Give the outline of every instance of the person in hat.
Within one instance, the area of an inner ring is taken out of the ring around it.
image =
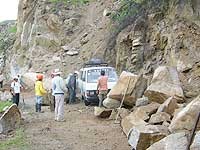
[[[41,109],[43,97],[47,92],[44,88],[43,85],[42,81],[43,79],[43,75],[39,74],[36,76],[37,79],[35,83],[35,89],[36,101],[36,105],[35,106],[36,112],[44,112],[42,111],[41,110]]]
[[[22,86],[21,85],[18,81],[18,77],[16,75],[13,79],[12,83],[11,84],[11,91],[10,89],[12,96],[13,94],[13,103],[14,103],[18,106],[19,105],[20,95],[21,90]]]
[[[65,86],[65,83],[63,79],[60,75],[61,75],[61,73],[59,69],[55,69],[53,73],[54,77],[52,83],[52,87],[55,98],[55,121],[65,121],[64,118],[64,93],[68,91],[67,90]]]
[[[67,86],[69,90],[69,104],[75,103],[76,99],[76,88],[77,84],[76,79],[78,75],[78,71],[76,71],[70,76]]]

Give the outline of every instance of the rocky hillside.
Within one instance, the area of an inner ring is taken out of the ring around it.
[[[119,73],[123,70],[127,70],[136,73],[142,73],[151,77],[155,69],[161,65],[176,66],[180,75],[184,90],[184,95],[188,98],[192,98],[198,95],[199,91],[200,59],[199,47],[200,39],[200,28],[199,30],[200,21],[199,17],[200,13],[200,2],[197,0],[171,0],[167,1],[161,0],[134,0],[130,1],[120,0],[98,0],[94,1],[86,0],[20,0],[17,24],[16,40],[12,50],[7,58],[6,68],[8,73],[14,74],[18,73],[23,74],[28,71],[31,72],[45,72],[48,74],[55,68],[61,68],[66,74],[73,70],[79,69],[83,63],[94,57],[105,58],[111,65],[116,67]]]

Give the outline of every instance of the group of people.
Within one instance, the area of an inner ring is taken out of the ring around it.
[[[54,105],[55,117],[55,121],[65,121],[64,118],[64,94],[68,92],[69,92],[69,104],[75,103],[76,97],[76,86],[77,82],[76,81],[78,73],[76,70],[73,74],[70,74],[66,80],[66,81],[61,77],[61,73],[62,73],[59,69],[55,69],[51,75],[52,79],[52,84],[51,91],[53,96],[55,107]],[[36,112],[43,112],[41,109],[42,101],[43,97],[47,92],[44,88],[42,81],[43,80],[43,76],[39,74],[38,76],[37,74],[37,80],[35,84],[36,106],[35,104],[36,110]]]
[[[54,107],[55,115],[55,121],[61,121],[59,122],[65,121],[64,118],[64,94],[68,92],[69,94],[69,104],[75,103],[76,99],[76,95],[77,79],[78,72],[76,70],[72,75],[71,73],[65,81],[61,76],[61,72],[62,73],[59,69],[55,69],[52,74],[52,84],[51,91],[54,98],[55,108]],[[36,112],[43,112],[41,109],[43,98],[46,93],[47,95],[47,90],[44,88],[43,83],[43,75],[39,73],[36,77],[37,79],[34,86],[35,88],[35,94],[36,98],[35,103],[35,108]],[[108,82],[108,78],[105,74],[105,70],[101,70],[101,75],[98,80],[97,87],[97,91],[99,99],[99,107],[101,107],[104,99],[105,99],[108,91],[108,87],[107,82]],[[20,76],[15,76],[11,85],[11,92],[13,96],[13,101],[18,107],[20,96],[20,92],[23,87],[20,82]]]

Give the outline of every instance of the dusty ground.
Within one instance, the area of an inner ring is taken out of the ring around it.
[[[87,107],[82,103],[75,104],[71,105],[65,105],[65,116],[66,122],[54,122],[54,113],[50,112],[48,105],[41,108],[46,112],[42,113],[38,113],[34,112],[34,96],[25,96],[25,106],[23,109],[23,113],[25,133],[26,139],[29,143],[29,149],[34,150],[58,150],[56,149],[63,150],[131,150],[127,143],[127,140],[121,129],[119,124],[114,124],[114,120],[108,120],[96,118],[93,114],[93,106]]]

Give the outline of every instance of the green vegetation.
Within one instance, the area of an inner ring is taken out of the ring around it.
[[[81,5],[86,4],[91,0],[50,0],[50,2],[58,3],[59,2],[63,2],[67,4],[77,5]]]
[[[128,22],[132,22],[139,16],[144,16],[148,14],[150,12],[162,12],[166,13],[169,5],[169,1],[163,0],[127,0],[121,0],[121,5],[120,9],[115,12],[111,15],[111,17],[113,21],[118,23],[121,24],[121,23],[125,24]]]
[[[17,27],[15,26],[11,26],[8,30],[9,33],[16,33],[17,31]]]
[[[121,8],[114,13],[113,13],[111,17],[113,18],[111,19],[115,22],[119,22],[120,23],[122,22],[127,18],[137,14],[139,10],[139,6],[145,1],[143,0],[122,0],[121,3]]]
[[[0,101],[0,112],[2,112],[4,108],[8,106],[8,107],[12,105],[13,103],[9,101]]]
[[[28,143],[25,138],[24,131],[22,129],[18,129],[15,134],[14,137],[11,138],[6,140],[7,141],[0,141],[0,150],[14,149],[18,149],[22,150],[29,149],[28,147]]]

